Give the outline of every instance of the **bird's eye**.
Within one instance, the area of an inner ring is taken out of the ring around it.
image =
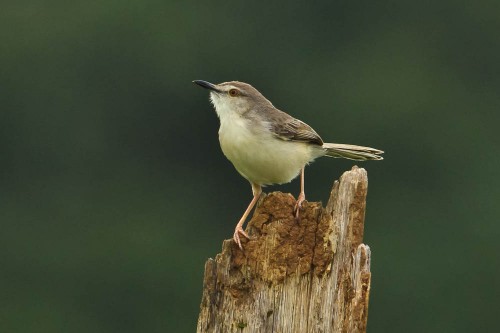
[[[239,91],[236,89],[230,89],[229,92],[228,92],[231,97],[234,97],[239,95]]]

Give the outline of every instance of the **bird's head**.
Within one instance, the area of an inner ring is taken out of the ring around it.
[[[215,107],[217,113],[219,117],[223,117],[227,114],[242,114],[261,105],[272,105],[257,89],[246,83],[235,81],[226,82],[218,84],[213,84],[209,82],[201,80],[196,80],[192,82],[211,91],[210,92],[210,98]]]

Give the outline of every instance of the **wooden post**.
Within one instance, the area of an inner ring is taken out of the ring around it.
[[[232,240],[224,240],[222,252],[205,263],[204,287],[197,329],[197,333],[254,332],[300,333],[317,332],[366,332],[370,283],[370,248],[362,243],[367,189],[367,175],[365,169],[354,167],[334,183],[329,200],[324,209],[319,202],[306,203],[299,222],[294,218],[293,209],[295,201],[292,195],[275,192],[262,197],[247,230],[252,239],[243,243],[244,252],[240,251]]]

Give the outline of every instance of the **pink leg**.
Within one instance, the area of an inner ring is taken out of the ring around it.
[[[301,191],[298,197],[296,202],[295,209],[296,219],[299,219],[299,214],[301,207],[302,209],[302,204],[305,200],[304,178],[304,169],[306,168],[302,168],[301,171]]]
[[[253,198],[240,220],[236,226],[235,231],[233,237],[234,240],[241,250],[243,250],[240,239],[240,234],[248,239],[249,239],[249,237],[242,227],[245,221],[252,209],[254,207],[258,200],[262,191],[261,186],[256,184],[251,183],[254,197]]]

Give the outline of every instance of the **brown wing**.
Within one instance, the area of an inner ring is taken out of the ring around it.
[[[294,118],[283,112],[273,123],[272,130],[275,135],[281,139],[285,140],[307,142],[318,145],[323,146],[323,141],[319,135],[307,124],[299,120]]]

